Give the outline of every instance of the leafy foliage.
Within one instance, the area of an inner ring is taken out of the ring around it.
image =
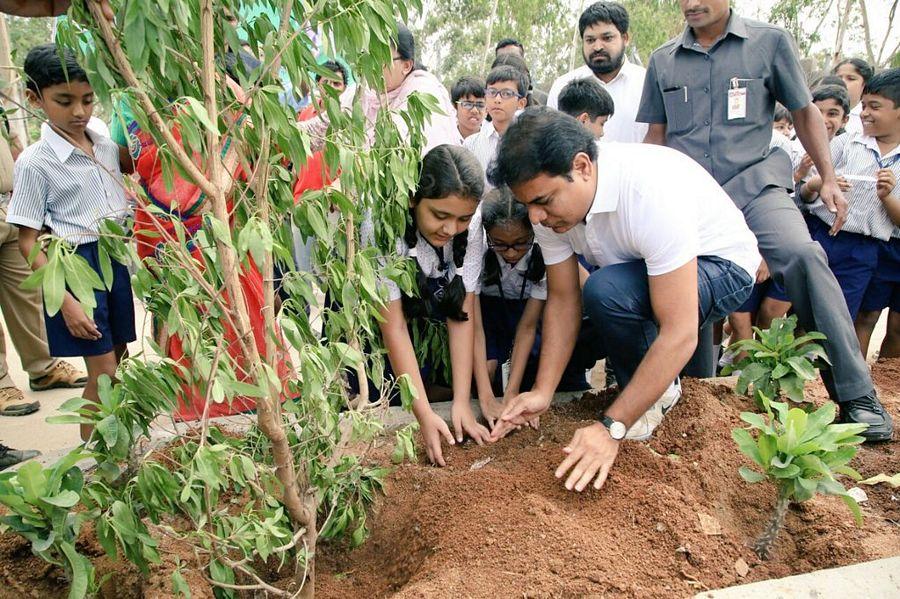
[[[775,319],[769,329],[764,330],[754,327],[755,338],[742,340],[728,347],[729,352],[746,352],[747,356],[736,364],[725,368],[722,374],[728,374],[736,370],[740,371],[736,391],[748,395],[751,390],[762,408],[761,396],[773,398],[784,396],[795,402],[804,402],[803,391],[806,381],[816,379],[816,368],[830,363],[822,346],[813,341],[825,339],[824,334],[814,331],[798,337],[794,334],[797,323],[796,315]]]
[[[765,415],[747,412],[741,413],[741,419],[750,425],[749,429],[735,428],[731,435],[741,451],[755,463],[760,470],[741,467],[739,473],[747,482],[754,483],[768,480],[778,489],[775,516],[756,546],[757,553],[765,559],[782,523],[787,505],[791,502],[804,502],[821,493],[839,496],[847,505],[859,523],[862,517],[857,503],[836,479],[836,475],[842,474],[858,480],[861,476],[847,465],[856,454],[857,446],[865,440],[859,435],[868,425],[855,423],[835,424],[836,406],[830,402],[810,413],[782,402],[771,401],[761,395],[767,411]],[[750,431],[758,432],[755,440]]]

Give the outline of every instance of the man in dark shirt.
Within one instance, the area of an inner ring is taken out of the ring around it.
[[[730,9],[728,0],[680,0],[687,24],[683,34],[658,48],[651,57],[637,120],[650,124],[646,142],[668,145],[689,155],[715,177],[744,214],[774,279],[785,286],[802,328],[824,332],[832,369],[821,372],[831,398],[839,404],[841,422],[862,422],[870,425],[864,436],[871,441],[890,440],[893,422],[876,397],[869,371],[862,356],[846,304],[820,245],[811,239],[804,220],[787,193],[792,186],[790,160],[784,152],[770,151],[774,103],[778,101],[792,113],[796,133],[824,179],[820,199],[836,216],[831,235],[837,234],[846,219],[847,203],[837,185],[821,115],[811,100],[793,39],[779,27],[742,18]]]

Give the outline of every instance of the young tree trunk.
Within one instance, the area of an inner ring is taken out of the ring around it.
[[[773,514],[763,533],[754,544],[753,548],[756,554],[763,560],[768,560],[770,556],[772,547],[782,526],[791,500],[786,496],[780,494],[775,506]]]
[[[885,53],[893,26],[898,4],[898,0],[894,0],[889,11],[888,21],[884,37],[880,45],[877,58],[877,65],[887,66],[886,65],[896,51],[896,49],[885,58]],[[881,64],[884,59],[885,61],[884,65]]]
[[[859,4],[862,20],[864,39],[868,62],[872,65],[876,65],[876,60],[872,44],[872,39],[865,0],[859,0]]]
[[[841,12],[839,8],[837,33],[832,58],[832,66],[834,66],[841,58],[843,44],[850,16],[853,0],[846,0],[843,12]]]
[[[0,91],[8,97],[14,106],[23,106],[24,102],[21,93],[20,78],[17,71],[13,66],[11,59],[10,42],[7,24],[8,17],[0,14],[0,80],[6,84]],[[9,121],[10,129],[13,134],[17,136],[23,147],[29,143],[25,121],[21,118],[14,118]]]
[[[491,11],[488,22],[488,26],[486,34],[484,55],[483,56],[483,64],[482,71],[487,72],[489,66],[492,61],[489,58],[492,45],[493,26],[497,15],[498,0],[493,0]]]

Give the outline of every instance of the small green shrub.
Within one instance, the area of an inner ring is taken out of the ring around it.
[[[798,408],[790,408],[786,403],[770,401],[763,394],[762,399],[768,413],[764,415],[747,412],[741,413],[741,419],[750,425],[750,429],[734,428],[731,435],[741,451],[751,459],[762,472],[741,466],[739,473],[747,482],[754,483],[768,480],[777,488],[778,496],[771,520],[754,545],[754,549],[761,559],[768,559],[772,545],[783,523],[790,502],[804,502],[821,493],[839,496],[847,504],[857,521],[861,523],[861,513],[858,505],[835,476],[841,473],[857,480],[861,476],[847,465],[857,452],[857,446],[865,440],[859,434],[867,428],[865,424],[833,424],[837,408],[830,402],[810,413]],[[758,432],[756,439],[751,434],[751,429]]]
[[[816,368],[830,363],[822,346],[814,341],[826,339],[823,334],[814,331],[795,338],[797,319],[793,316],[773,320],[771,327],[765,331],[754,326],[755,338],[735,342],[727,350],[735,353],[746,352],[746,357],[723,370],[723,374],[740,371],[736,391],[742,394],[748,394],[752,391],[760,404],[759,392],[770,398],[786,397],[795,402],[804,402],[803,393],[805,382],[816,378]]]

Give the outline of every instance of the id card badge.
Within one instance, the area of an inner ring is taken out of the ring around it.
[[[727,120],[733,120],[746,118],[747,108],[747,88],[733,88],[728,90],[728,99]]]

